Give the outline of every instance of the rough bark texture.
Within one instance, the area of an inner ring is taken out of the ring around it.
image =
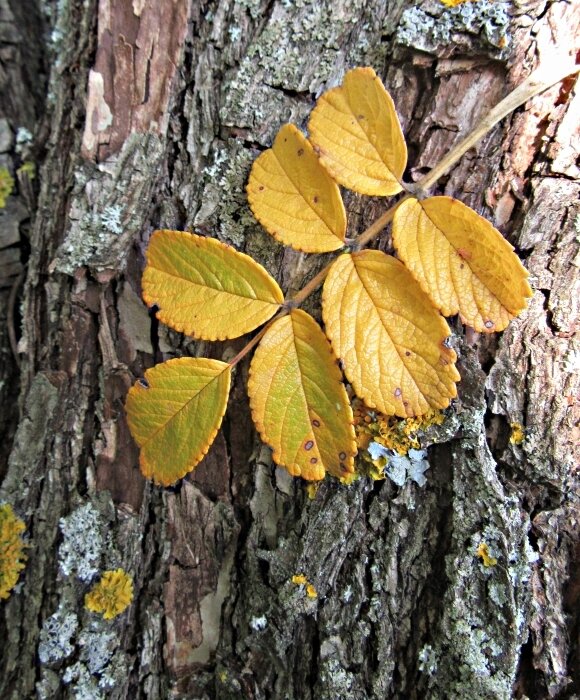
[[[286,120],[303,126],[315,99],[355,65],[373,65],[391,91],[409,143],[411,180],[430,167],[554,46],[571,48],[579,30],[579,5],[565,2],[474,3],[448,9],[434,0],[407,2],[245,0],[241,2],[170,0],[61,0],[37,6],[33,0],[0,0],[0,165],[13,171],[25,160],[36,161],[36,179],[22,177],[1,216],[0,255],[0,384],[3,472],[0,500],[10,502],[27,523],[30,558],[18,588],[1,609],[1,697],[6,698],[447,698],[572,697],[579,692],[577,635],[578,493],[573,467],[577,459],[578,319],[578,92],[572,80],[547,91],[493,130],[438,186],[491,218],[527,261],[535,292],[528,310],[500,336],[476,337],[454,324],[463,380],[444,425],[430,436],[428,484],[357,481],[350,488],[328,479],[310,501],[301,482],[274,468],[269,451],[255,438],[245,392],[247,364],[238,366],[225,425],[204,462],[175,488],[162,490],[144,482],[122,410],[126,391],[148,366],[173,356],[193,353],[228,359],[245,341],[197,345],[157,324],[138,297],[144,250],[155,227],[198,230],[234,245],[263,263],[291,294],[321,267],[324,256],[305,256],[279,247],[253,220],[243,192],[250,164]],[[84,609],[84,596],[99,572],[121,566],[135,577],[135,601],[128,611],[111,623]],[[351,234],[361,231],[385,208],[384,201],[345,194]],[[297,572],[305,574],[319,592],[314,600],[290,580]],[[485,541],[499,564],[485,568],[475,553]],[[512,421],[524,425],[527,437],[519,447],[508,440]],[[35,134],[30,144],[16,143],[20,126]],[[16,335],[20,375],[10,348],[9,329]],[[27,263],[25,284],[18,283],[21,262]],[[318,315],[316,298],[306,307]],[[379,246],[390,248],[387,231]]]

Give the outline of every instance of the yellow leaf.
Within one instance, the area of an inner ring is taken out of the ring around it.
[[[162,485],[170,485],[184,476],[198,464],[207,452],[217,433],[226,409],[230,384],[231,371],[229,365],[220,361],[206,358],[181,358],[168,361],[146,371],[144,379],[138,380],[129,392],[126,403],[126,410],[129,427],[134,439],[141,448],[140,463],[144,476]]]
[[[339,477],[352,471],[356,447],[350,404],[330,344],[315,320],[302,310],[293,310],[290,314],[275,321],[265,334],[252,360],[248,388],[254,421],[264,441],[271,446],[276,463],[285,466],[291,474],[309,480],[323,480],[326,471]]]
[[[401,262],[379,251],[365,250],[357,253],[341,255],[336,259],[326,279],[323,292],[323,318],[335,352],[343,360],[345,374],[357,394],[368,406],[388,415],[407,416],[422,415],[432,408],[445,408],[456,394],[456,383],[460,378],[455,366],[456,353],[447,346],[446,340],[450,333],[447,323],[433,307],[428,298]]]
[[[392,99],[373,69],[368,67],[353,69],[347,73],[342,86],[329,91],[320,98],[310,117],[309,126],[312,141],[322,163],[339,184],[362,194],[373,195],[393,195],[401,191],[400,181],[406,166],[407,152],[405,141]]]
[[[255,216],[268,232],[283,244],[305,252],[323,253],[336,250],[343,247],[346,229],[346,214],[338,186],[321,165],[310,143],[294,125],[286,124],[280,130],[272,147],[259,156],[253,164],[247,188],[249,204]]]
[[[400,256],[437,308],[446,316],[460,314],[462,321],[480,332],[491,332],[503,330],[512,318],[523,311],[532,292],[527,280],[528,274],[510,245],[490,223],[466,205],[450,197],[438,196],[419,201],[413,198],[404,202],[397,208],[393,223],[393,242]]]
[[[147,253],[147,264],[142,279],[143,297],[147,304],[160,306],[157,318],[174,329],[204,340],[220,340],[237,337],[254,329],[272,317],[283,302],[283,294],[276,282],[265,269],[250,257],[217,240],[178,231],[162,230],[154,232]]]

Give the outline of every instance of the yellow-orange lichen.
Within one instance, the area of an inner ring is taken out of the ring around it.
[[[386,416],[376,411],[369,409],[360,399],[356,398],[353,401],[353,411],[355,432],[360,458],[356,467],[364,474],[375,480],[384,479],[384,469],[387,459],[383,456],[374,460],[368,450],[371,442],[375,443],[402,456],[406,456],[410,449],[420,449],[419,434],[434,425],[441,425],[445,419],[445,414],[438,410],[431,410],[421,416],[403,419],[393,416]],[[347,483],[352,483],[353,478]]]
[[[491,556],[488,545],[484,542],[481,542],[478,546],[476,553],[476,555],[482,559],[482,562],[485,567],[492,567],[497,565],[497,560],[495,557]]]
[[[111,619],[122,613],[131,603],[133,599],[133,584],[132,577],[122,569],[105,571],[100,580],[85,597],[85,607],[92,612],[102,613],[104,619]]]
[[[0,599],[7,599],[10,595],[12,590],[18,581],[20,573],[24,568],[27,557],[24,551],[26,545],[21,537],[25,529],[25,523],[15,515],[13,508],[10,504],[1,504],[0,509]]]

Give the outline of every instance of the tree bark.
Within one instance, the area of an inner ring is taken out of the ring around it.
[[[301,481],[276,468],[253,428],[245,390],[249,362],[238,365],[224,425],[203,464],[173,488],[155,488],[140,476],[137,449],[129,436],[123,408],[127,390],[147,367],[174,356],[202,355],[229,360],[248,340],[197,343],[161,326],[140,300],[140,281],[148,239],[155,228],[194,230],[220,239],[253,256],[277,278],[286,293],[296,292],[329,258],[285,250],[264,232],[249,212],[244,189],[251,163],[287,120],[303,127],[316,98],[355,65],[373,65],[393,96],[408,142],[411,181],[431,167],[543,58],[556,48],[573,51],[580,24],[579,5],[563,2],[467,3],[451,10],[436,1],[308,1],[66,0],[38,5],[32,0],[0,0],[1,163],[13,171],[25,160],[36,160],[35,180],[22,179],[4,211],[0,248],[2,448],[4,463],[0,500],[10,502],[27,524],[28,562],[17,588],[1,608],[2,652],[0,687],[2,698],[566,698],[578,693],[578,498],[577,483],[578,309],[578,91],[570,79],[539,96],[491,131],[436,187],[488,216],[516,248],[530,271],[534,295],[527,310],[501,335],[477,336],[452,320],[462,381],[444,424],[422,436],[430,450],[426,486],[360,479],[348,487],[328,478],[310,500]],[[107,622],[84,608],[84,596],[100,572],[121,566],[135,578],[134,602],[122,616]],[[385,201],[344,192],[352,237],[385,210]],[[316,586],[317,598],[310,598],[290,579],[301,572]],[[475,551],[485,541],[498,563],[486,568]],[[522,445],[509,442],[511,422],[526,428]],[[35,135],[31,145],[19,145],[14,136],[23,125]],[[390,234],[385,230],[378,246],[390,251]],[[305,308],[320,319],[317,296]]]

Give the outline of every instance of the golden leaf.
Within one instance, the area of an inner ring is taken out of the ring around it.
[[[433,408],[445,408],[456,394],[456,385],[460,377],[455,367],[456,353],[447,346],[446,338],[451,334],[447,323],[433,307],[428,298],[401,262],[379,251],[365,250],[357,253],[341,255],[333,264],[326,279],[323,292],[323,315],[327,332],[336,353],[343,361],[345,374],[357,394],[368,406],[388,415],[407,416],[421,415]]]
[[[396,194],[402,190],[400,182],[407,163],[407,151],[405,141],[392,99],[373,69],[368,67],[353,69],[346,74],[342,86],[326,92],[319,100],[310,117],[309,126],[312,141],[324,166],[339,184],[362,194],[387,196]]]
[[[264,441],[272,447],[275,462],[286,467],[291,474],[309,480],[321,480],[327,472],[339,477],[352,471],[356,447],[350,404],[330,344],[315,320],[302,310],[293,310],[290,314],[275,321],[265,334],[252,360],[248,388],[254,421]]]
[[[167,361],[148,370],[143,379],[139,380],[129,391],[126,403],[126,410],[129,427],[133,437],[141,449],[140,464],[144,476],[161,485],[169,485],[181,478],[195,467],[208,451],[219,429],[226,409],[230,384],[231,370],[229,365],[220,361],[206,358],[181,358]]]
[[[503,330],[512,318],[523,311],[532,292],[527,280],[528,273],[514,252],[513,248],[489,222],[463,203],[448,196],[438,196],[419,201],[411,197],[397,208],[393,223],[393,241],[399,255],[438,309],[446,316],[460,314],[462,321],[481,332],[491,332]]]
[[[147,304],[160,306],[157,319],[176,330],[206,340],[220,340],[237,337],[255,329],[273,316],[283,302],[283,294],[276,282],[265,269],[250,257],[217,240],[177,231],[162,230],[154,232],[147,253],[147,264],[142,279],[143,297]]]
[[[280,130],[272,147],[260,155],[253,164],[247,188],[249,205],[257,219],[271,235],[284,244],[305,252],[319,253],[332,251],[343,247],[346,229],[346,214],[338,186],[321,165],[310,143],[294,125],[286,124]]]

